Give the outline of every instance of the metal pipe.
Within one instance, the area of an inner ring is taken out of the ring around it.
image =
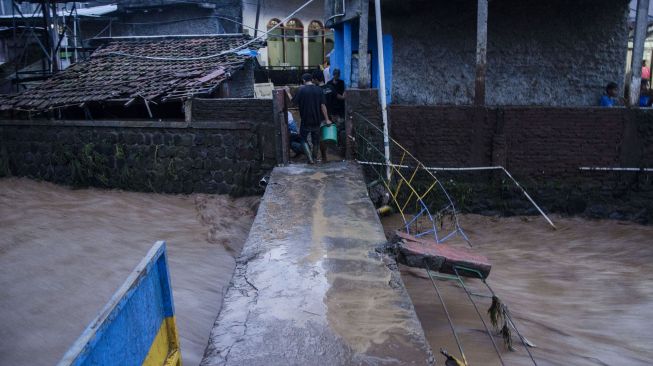
[[[629,97],[629,102],[631,106],[637,106],[639,102],[641,83],[641,75],[645,41],[647,36],[648,20],[649,0],[638,0],[637,4],[636,21],[634,36],[632,57],[631,62],[631,77]]]
[[[501,365],[506,365],[497,346],[493,336],[483,317],[471,295],[461,278],[455,265],[453,268],[459,282],[463,288],[468,298],[472,304],[484,327],[486,332],[490,339],[493,347],[500,361]]]
[[[537,204],[528,193],[508,171],[503,166],[490,166],[488,167],[467,167],[457,168],[435,167],[424,167],[425,170],[434,171],[473,171],[496,170],[502,170],[522,192],[524,195],[545,219],[554,229],[558,229],[552,221]],[[387,165],[383,163],[360,161],[356,161],[360,164],[365,165]],[[390,163],[387,167],[404,168],[408,168],[415,169],[407,165],[397,165]]]
[[[442,296],[431,274],[431,270],[428,265],[427,261],[423,261],[426,267],[426,271],[429,277],[437,295],[442,305],[444,312],[449,324],[453,334],[462,358],[465,365],[469,365],[468,364],[463,348],[462,344],[459,338],[452,320]]]
[[[383,39],[381,19],[381,9],[380,0],[375,0],[375,9],[376,31],[378,53],[379,75],[379,90],[381,102],[383,126],[384,144],[384,152],[386,164],[386,177],[388,181],[391,179],[390,154],[388,122],[387,109],[386,92],[383,45]]]
[[[613,171],[634,172],[653,172],[653,168],[642,168],[622,167],[580,167],[579,170],[584,171]]]

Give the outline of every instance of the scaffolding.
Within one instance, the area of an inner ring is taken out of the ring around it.
[[[6,60],[13,63],[12,88],[16,91],[26,88],[26,83],[41,81],[51,76],[55,73],[80,60],[88,50],[84,48],[80,36],[80,30],[79,15],[77,11],[78,3],[54,0],[23,1],[19,0],[11,0],[11,11],[3,7],[6,12],[3,18],[7,19],[11,14],[11,41],[9,45]]]

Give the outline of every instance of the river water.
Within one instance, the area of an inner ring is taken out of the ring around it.
[[[0,365],[52,365],[58,361],[124,281],[155,241],[166,239],[177,321],[181,341],[182,357],[185,365],[198,365],[201,359],[214,321],[220,309],[223,289],[228,285],[235,265],[234,256],[241,250],[256,212],[258,197],[234,199],[217,195],[168,195],[93,189],[73,190],[48,183],[13,178],[0,180],[0,299]]]
[[[477,251],[489,258],[493,266],[488,282],[500,298],[507,304],[522,334],[538,347],[530,349],[538,365],[653,365],[653,227],[614,221],[591,221],[579,218],[553,217],[559,230],[552,230],[541,217],[492,218],[474,215],[462,215],[461,223]],[[498,365],[499,361],[473,306],[460,286],[451,281],[435,280],[442,292],[470,365]],[[455,356],[460,355],[452,333],[432,284],[425,271],[403,267],[402,275],[428,339],[435,352],[444,347]],[[507,365],[528,365],[533,363],[515,336],[516,352],[507,352],[500,338],[495,337]],[[400,226],[400,218],[394,216],[382,219],[388,234]],[[490,299],[474,297],[483,315],[490,306]],[[480,292],[484,289],[477,280],[468,280],[468,285]],[[461,240],[454,240],[451,245],[466,246]]]

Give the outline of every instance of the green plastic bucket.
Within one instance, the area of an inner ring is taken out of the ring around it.
[[[325,125],[321,127],[321,140],[324,142],[337,144],[337,128],[335,124],[331,124],[329,125]]]

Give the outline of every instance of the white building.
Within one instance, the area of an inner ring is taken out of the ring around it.
[[[324,0],[316,0],[272,32],[267,38],[268,46],[260,50],[259,61],[261,66],[312,67],[323,64],[325,57],[333,47],[333,40],[332,31],[324,29]],[[260,1],[260,10],[258,26],[258,35],[284,20],[289,15],[304,4],[306,0],[243,0],[243,31],[253,35],[256,28],[257,1]]]

